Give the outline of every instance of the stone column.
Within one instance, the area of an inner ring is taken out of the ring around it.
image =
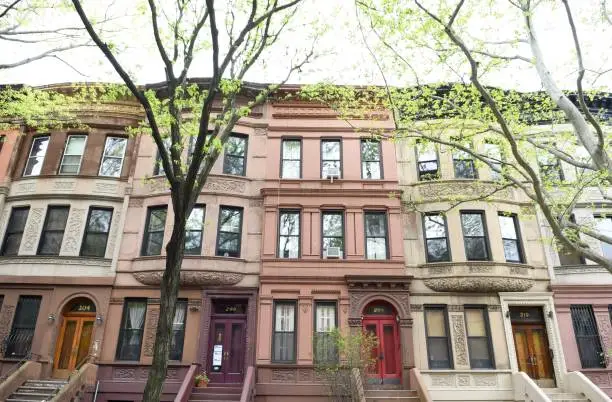
[[[454,368],[458,370],[465,369],[470,369],[470,365],[468,355],[468,349],[464,314],[461,308],[454,309],[454,311],[449,308],[449,320],[452,349],[453,356]]]

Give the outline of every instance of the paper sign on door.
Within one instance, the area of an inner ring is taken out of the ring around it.
[[[223,345],[214,345],[213,350],[213,356],[212,367],[213,371],[220,371],[222,363],[223,347]]]

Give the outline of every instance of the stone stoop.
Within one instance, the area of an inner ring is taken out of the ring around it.
[[[242,388],[243,384],[240,383],[230,384],[209,384],[209,386],[205,388],[200,388],[194,387],[188,402],[229,402],[240,401],[240,397],[242,392]]]
[[[417,392],[413,390],[401,390],[379,389],[374,390],[370,389],[365,391],[366,402],[420,402]]]
[[[6,399],[6,402],[22,402],[45,401],[51,400],[58,390],[64,386],[69,382],[62,380],[28,380]]]
[[[590,399],[586,398],[585,394],[579,393],[570,393],[566,392],[562,389],[558,388],[542,388],[542,391],[549,397],[552,402],[590,402]]]

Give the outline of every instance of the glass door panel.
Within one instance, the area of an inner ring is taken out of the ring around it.
[[[93,331],[93,320],[83,320],[82,323],[78,345],[77,355],[75,364],[77,365],[83,362],[88,355],[92,335]]]
[[[72,319],[66,319],[65,322],[62,337],[60,353],[57,365],[57,369],[64,370],[69,370],[72,353],[73,345],[76,337],[78,320]]]

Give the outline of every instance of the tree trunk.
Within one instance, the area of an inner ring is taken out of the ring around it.
[[[174,225],[171,237],[166,247],[166,265],[160,289],[160,309],[153,354],[153,359],[147,382],[144,390],[143,401],[150,402],[159,402],[162,393],[166,375],[172,332],[172,327],[180,283],[180,272],[184,254],[185,230],[184,231],[186,221],[184,213],[178,213],[175,207],[175,214]]]

